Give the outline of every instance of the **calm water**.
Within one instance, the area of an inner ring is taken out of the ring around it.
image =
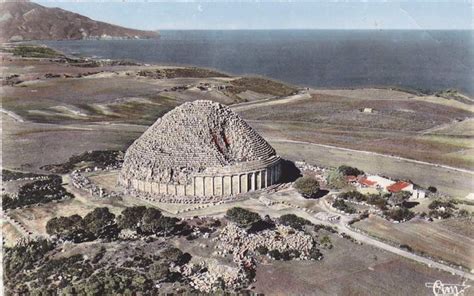
[[[327,87],[393,86],[429,90],[455,88],[474,96],[474,76],[473,31],[344,31],[322,30],[276,30],[274,31],[162,31],[160,40],[75,41],[63,41],[45,42],[50,46],[69,53],[115,59],[130,59],[146,63],[192,65],[213,68],[233,74],[257,74],[304,86]]]

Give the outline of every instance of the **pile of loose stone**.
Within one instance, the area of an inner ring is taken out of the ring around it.
[[[189,184],[191,175],[211,169],[227,167],[241,163],[264,160],[276,155],[275,150],[238,115],[228,107],[211,101],[199,100],[192,102],[185,103],[169,112],[159,119],[137,140],[130,147],[127,151],[121,173],[120,179],[124,181],[133,179],[164,184]]]
[[[218,249],[217,254],[221,255],[232,254],[234,262],[239,263],[247,256],[249,252],[255,252],[258,247],[265,247],[269,250],[277,250],[281,252],[297,250],[300,254],[299,260],[310,260],[309,253],[314,245],[314,241],[312,237],[302,231],[296,230],[292,227],[281,225],[276,225],[276,229],[269,229],[254,233],[248,233],[243,229],[232,223],[230,223],[222,229],[218,237],[214,239],[217,243],[215,248]]]
[[[121,193],[113,191],[108,191],[101,187],[93,183],[90,179],[85,176],[79,170],[75,170],[70,173],[71,182],[74,187],[78,189],[84,190],[89,192],[89,194],[96,198],[107,199],[111,199],[120,197]]]
[[[235,291],[250,285],[250,279],[246,271],[243,266],[232,266],[221,264],[216,259],[207,259],[197,263],[191,263],[181,266],[177,266],[171,269],[172,270],[180,273],[190,281],[190,286],[201,292],[208,293],[216,292],[224,284],[226,291]]]
[[[327,181],[326,176],[327,178],[328,169],[323,167],[315,166],[307,163],[303,161],[295,161],[294,163],[297,168],[302,172],[311,172],[321,185],[322,184],[326,184]]]

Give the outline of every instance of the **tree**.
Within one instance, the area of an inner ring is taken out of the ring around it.
[[[389,199],[389,202],[394,205],[401,205],[411,197],[411,193],[407,191],[399,191],[401,192],[393,193]]]
[[[235,207],[228,210],[227,210],[226,214],[226,218],[242,227],[246,227],[249,226],[255,222],[260,221],[261,219],[260,215],[256,213],[240,207]]]
[[[436,193],[437,192],[437,188],[433,186],[430,186],[426,189],[432,193]]]
[[[340,189],[345,187],[348,186],[347,182],[344,175],[338,170],[336,169],[332,169],[328,174],[327,179],[327,183],[330,188],[336,189]]]
[[[83,229],[83,220],[81,216],[76,214],[68,217],[56,217],[49,220],[46,225],[46,232],[50,235],[57,235],[60,237],[64,238],[69,236],[75,232],[79,230]]]
[[[333,203],[332,206],[337,209],[346,213],[351,214],[355,213],[356,211],[356,209],[346,204],[344,200],[340,199],[336,199]]]
[[[315,179],[311,177],[307,176],[304,176],[299,178],[295,181],[294,186],[300,194],[306,198],[311,198],[315,196],[319,193],[320,187],[319,182]]]
[[[148,270],[148,274],[152,280],[157,281],[165,281],[168,276],[170,272],[169,271],[169,266],[166,262],[162,262],[160,261],[154,263],[149,266]]]
[[[364,201],[368,198],[363,194],[357,191],[348,191],[350,192],[345,192],[340,194],[338,197],[345,200],[354,200],[359,202]]]
[[[266,255],[268,252],[268,248],[266,247],[267,246],[261,245],[259,246],[255,249],[258,253],[262,255]]]
[[[385,215],[389,218],[396,221],[406,221],[412,219],[415,215],[413,212],[407,209],[402,207],[403,208],[398,208],[389,210],[384,212]]]
[[[162,214],[161,211],[155,208],[147,208],[144,212],[141,220],[141,224],[140,228],[143,232],[148,233],[158,233],[161,229],[161,223],[160,219],[162,218]]]
[[[117,225],[122,229],[130,229],[135,230],[139,227],[147,207],[143,206],[132,206],[134,207],[129,207],[123,210],[121,214],[121,215],[118,216],[117,221]]]
[[[304,225],[309,225],[313,224],[309,221],[303,218],[299,217],[294,214],[286,214],[281,216],[280,217],[279,219],[281,224],[292,227],[293,228],[298,230],[302,230]]]
[[[100,237],[104,230],[109,226],[115,224],[115,215],[109,211],[108,207],[99,207],[101,208],[96,208],[91,212],[86,215],[83,220],[85,230],[90,232],[96,237]]]
[[[368,204],[377,206],[378,208],[382,210],[386,210],[387,208],[387,203],[386,199],[385,199],[379,195],[375,194],[369,194],[367,197],[367,202]]]
[[[343,175],[346,176],[358,176],[364,174],[364,172],[356,168],[345,165],[340,165],[337,170]]]
[[[268,252],[268,254],[272,259],[276,260],[280,260],[281,258],[281,254],[277,249],[273,249]]]

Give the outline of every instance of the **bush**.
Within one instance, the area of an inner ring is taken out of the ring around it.
[[[282,255],[278,250],[274,249],[275,250],[270,250],[268,253],[268,254],[272,259],[276,260],[280,260]]]
[[[396,221],[407,221],[413,218],[415,215],[413,212],[405,208],[397,208],[395,209],[389,210],[384,212],[384,215],[389,218]]]
[[[117,225],[122,229],[129,229],[136,230],[139,226],[144,214],[146,210],[146,206],[132,206],[134,207],[129,207],[127,208],[122,211],[121,215],[118,216],[117,221]]]
[[[268,248],[265,246],[258,246],[256,249],[257,252],[261,255],[266,255],[268,252]]]
[[[256,222],[261,220],[261,219],[260,215],[256,213],[240,207],[235,207],[228,210],[227,210],[226,214],[226,218],[242,227],[250,226],[252,224]]]
[[[339,171],[342,175],[347,176],[358,176],[364,174],[364,172],[356,168],[345,165],[342,165],[338,167],[337,171]]]
[[[348,186],[347,182],[344,175],[336,169],[335,170],[331,170],[328,174],[327,181],[328,186],[331,188],[336,189],[340,189],[345,187]]]
[[[309,225],[313,224],[309,221],[303,218],[299,217],[294,214],[286,214],[281,216],[280,216],[279,220],[281,224],[292,227],[293,228],[298,230],[302,230],[304,225]]]
[[[352,207],[348,205],[344,202],[345,201],[341,199],[337,199],[333,202],[332,206],[337,209],[346,213],[351,214],[355,213],[356,212],[355,208]]]
[[[338,197],[345,200],[354,200],[359,202],[366,201],[367,199],[367,197],[363,194],[357,191],[348,191],[350,192],[345,192],[340,194]]]
[[[393,193],[389,199],[390,203],[394,205],[401,205],[411,197],[411,193],[406,191],[399,191],[401,192]]]
[[[3,260],[5,275],[7,279],[15,277],[17,273],[23,272],[25,270],[33,269],[32,268],[35,262],[39,261],[46,253],[54,248],[54,243],[46,239],[40,238],[40,239],[22,242],[18,243],[18,244],[11,248],[4,248],[3,256]]]
[[[430,186],[426,189],[432,193],[436,193],[437,192],[437,188],[433,186]]]
[[[85,230],[91,233],[96,237],[103,237],[103,234],[105,234],[107,227],[112,226],[115,222],[115,215],[109,211],[108,207],[102,207],[100,208],[96,208],[91,212],[86,215],[83,220]]]
[[[309,255],[309,257],[314,260],[321,260],[323,256],[323,255],[320,251],[320,250],[313,246],[314,247],[310,250]]]
[[[432,210],[437,210],[441,208],[450,209],[455,209],[454,202],[450,200],[449,201],[433,200],[428,206],[429,209]]]
[[[83,229],[83,220],[81,216],[76,214],[68,217],[56,217],[49,220],[46,225],[46,232],[50,235],[56,235],[60,237],[68,237],[76,231]]]
[[[62,185],[62,180],[60,176],[54,175],[50,175],[48,179],[44,180],[40,180],[25,184],[19,189],[17,198],[12,198],[7,195],[2,195],[3,209],[12,209],[28,205],[36,204],[41,203],[46,203],[55,200],[59,200],[65,198],[70,198],[74,196],[67,191]]]
[[[470,216],[470,215],[469,211],[465,210],[466,209],[461,209],[460,211],[459,209],[458,216],[462,218],[466,218]]]
[[[324,245],[330,245],[332,243],[330,238],[328,238],[330,237],[326,235],[324,236],[320,239],[320,243]]]
[[[294,186],[299,193],[306,198],[311,198],[317,195],[320,189],[320,186],[317,180],[311,177],[307,176],[304,176],[299,178],[295,181]]]
[[[377,206],[380,210],[386,210],[388,205],[387,200],[382,197],[379,195],[373,194],[371,194],[367,196],[367,201],[366,201],[368,204]]]

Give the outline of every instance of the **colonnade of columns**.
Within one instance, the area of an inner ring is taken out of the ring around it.
[[[279,162],[274,165],[261,170],[243,173],[229,175],[215,176],[194,176],[191,184],[185,185],[172,184],[152,183],[134,179],[128,180],[126,185],[140,191],[166,195],[189,196],[228,196],[240,194],[265,188],[278,182],[281,175],[281,167]]]

